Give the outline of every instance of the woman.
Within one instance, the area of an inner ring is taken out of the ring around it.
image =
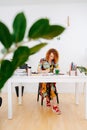
[[[40,60],[38,67],[38,72],[41,73],[48,73],[52,72],[53,74],[54,68],[58,68],[58,64],[57,64],[59,59],[59,55],[57,50],[53,48],[52,48],[48,50],[46,54],[46,57]],[[55,84],[57,83],[40,83],[41,88],[40,86],[40,93],[44,96],[42,97],[46,97],[46,106],[49,107],[51,106],[50,100],[51,98],[53,102],[52,106],[52,110],[58,114],[61,114],[61,111],[60,111],[58,106],[57,105],[56,96],[55,91],[56,87]]]

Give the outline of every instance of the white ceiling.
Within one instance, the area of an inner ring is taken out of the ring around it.
[[[0,0],[0,5],[21,5],[34,4],[51,4],[62,3],[66,3],[79,2],[79,3],[82,2],[87,2],[87,0]]]

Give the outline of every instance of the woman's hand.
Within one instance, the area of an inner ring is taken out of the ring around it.
[[[45,70],[48,74],[50,71],[49,67],[48,69]]]
[[[36,70],[40,73],[49,73],[50,72],[50,68],[46,69],[47,70],[43,70],[39,68]]]

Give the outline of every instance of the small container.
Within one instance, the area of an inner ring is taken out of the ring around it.
[[[57,76],[59,74],[59,70],[60,69],[56,68],[55,67],[54,72]]]
[[[73,76],[77,76],[77,71],[75,70],[71,70],[69,74],[69,75]]]
[[[31,74],[31,67],[28,67],[27,70],[27,75],[30,76]]]

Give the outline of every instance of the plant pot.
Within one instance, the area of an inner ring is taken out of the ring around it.
[[[2,104],[2,97],[0,97],[0,108]]]

